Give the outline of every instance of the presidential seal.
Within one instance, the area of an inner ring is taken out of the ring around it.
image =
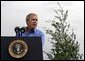
[[[28,47],[25,41],[21,40],[14,40],[14,41],[10,43],[8,47],[8,51],[11,56],[15,58],[20,58],[24,56],[25,56],[28,51]]]

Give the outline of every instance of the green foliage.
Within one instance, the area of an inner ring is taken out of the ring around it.
[[[47,54],[49,59],[54,60],[78,60],[82,59],[82,54],[79,54],[79,48],[80,44],[79,46],[78,41],[76,41],[76,36],[72,30],[72,33],[69,34],[69,32],[68,34],[69,30],[70,24],[67,24],[66,20],[68,15],[68,11],[67,9],[64,13],[64,11],[60,5],[59,4],[58,2],[58,4],[60,7],[62,9],[58,10],[54,10],[56,14],[56,16],[54,16],[56,19],[52,21],[51,25],[55,28],[55,32],[51,31],[53,30],[48,30],[47,28],[46,33],[51,35],[52,36],[51,40],[55,40],[57,42],[53,43],[55,42],[50,42],[53,44],[54,48],[55,49],[51,49],[52,52],[48,53],[45,54]]]

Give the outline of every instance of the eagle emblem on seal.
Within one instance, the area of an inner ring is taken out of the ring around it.
[[[11,42],[8,47],[8,51],[11,56],[15,58],[21,58],[25,56],[27,54],[28,50],[28,46],[26,42],[22,40],[15,40]]]

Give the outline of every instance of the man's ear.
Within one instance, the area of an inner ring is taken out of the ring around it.
[[[26,19],[26,23],[28,26],[28,21]]]

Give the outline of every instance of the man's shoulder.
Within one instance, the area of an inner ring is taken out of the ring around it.
[[[44,34],[44,32],[39,29],[35,29],[35,31],[41,34]]]

